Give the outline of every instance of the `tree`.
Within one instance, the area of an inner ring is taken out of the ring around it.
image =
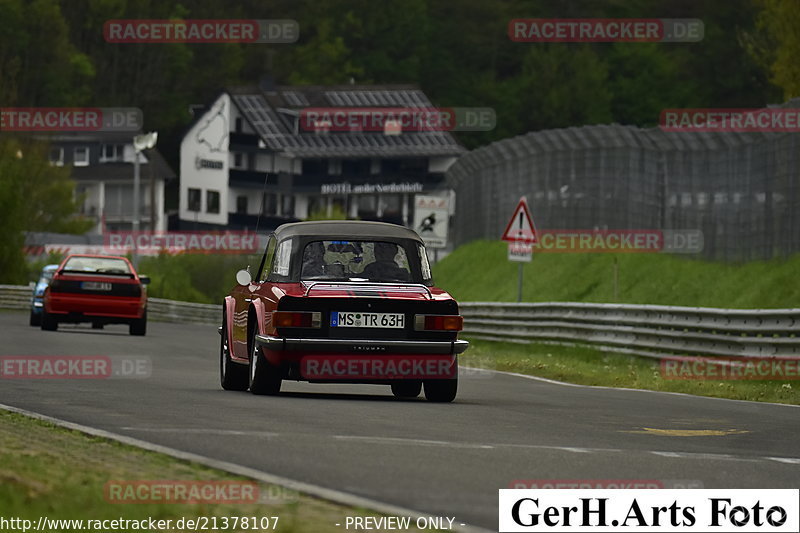
[[[771,73],[770,81],[782,89],[785,100],[800,96],[800,63],[797,59],[800,55],[800,4],[795,0],[757,0],[761,8],[757,18],[757,31],[743,35],[743,40],[754,58]]]
[[[0,226],[3,230],[3,237],[0,241],[0,283],[24,283],[26,276],[25,259],[23,249],[25,231],[49,231],[65,233],[84,233],[90,229],[92,222],[75,215],[77,204],[74,195],[74,183],[69,177],[69,169],[52,166],[48,161],[46,144],[9,138],[0,138]]]

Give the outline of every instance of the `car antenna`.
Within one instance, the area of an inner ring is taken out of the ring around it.
[[[259,212],[257,219],[257,222],[255,230],[256,238],[258,241],[258,232],[260,224],[260,220],[263,213],[265,192],[268,179],[268,172],[265,172],[265,177],[261,193],[261,198]],[[246,269],[249,274],[250,272],[250,266],[249,262]]]

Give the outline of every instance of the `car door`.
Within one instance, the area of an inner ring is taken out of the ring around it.
[[[237,285],[232,293],[235,303],[232,327],[232,338],[231,349],[235,357],[245,359],[249,357],[247,345],[248,339],[248,311],[256,292],[266,279],[270,270],[275,250],[275,236],[271,235],[266,246],[264,265],[261,272],[254,273],[254,279],[250,286]]]

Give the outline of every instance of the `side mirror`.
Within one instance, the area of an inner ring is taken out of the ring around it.
[[[147,285],[151,283],[151,279],[149,276],[143,275],[139,275],[139,279],[140,281],[143,285]]]
[[[248,286],[252,281],[251,274],[246,270],[239,270],[236,275],[236,280],[238,284],[244,286]]]

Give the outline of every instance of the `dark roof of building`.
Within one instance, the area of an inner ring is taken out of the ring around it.
[[[31,135],[34,139],[55,144],[65,144],[74,143],[91,144],[95,143],[108,144],[131,144],[136,132],[61,132],[60,133]],[[133,180],[133,162],[114,162],[71,167],[71,178],[78,180]],[[158,150],[154,148],[147,151],[141,161],[140,176],[143,181],[149,180],[151,168],[157,178],[168,180],[174,179],[176,174]]]
[[[250,86],[231,88],[227,90],[234,104],[258,134],[269,149],[291,156],[311,158],[334,157],[410,157],[455,156],[466,151],[448,131],[405,131],[397,135],[387,135],[380,131],[344,132],[332,132],[321,134],[311,131],[303,131],[295,126],[296,118],[304,108],[348,108],[361,107],[384,108],[434,108],[433,104],[418,87],[410,85],[344,85],[340,86],[281,86],[265,88]]]
[[[71,178],[77,180],[88,180],[121,181],[133,179],[134,167],[133,163],[114,162],[97,164],[86,166],[72,166],[71,171]],[[150,179],[151,167],[155,178],[170,180],[176,177],[175,173],[164,159],[159,152],[151,150],[147,154],[149,162],[140,164],[140,178],[144,184]]]
[[[275,230],[276,238],[281,239],[298,236],[305,237],[319,237],[348,238],[378,239],[382,238],[401,239],[411,239],[419,242],[423,242],[417,233],[405,227],[389,223],[365,221],[337,221],[314,221],[283,224]]]

